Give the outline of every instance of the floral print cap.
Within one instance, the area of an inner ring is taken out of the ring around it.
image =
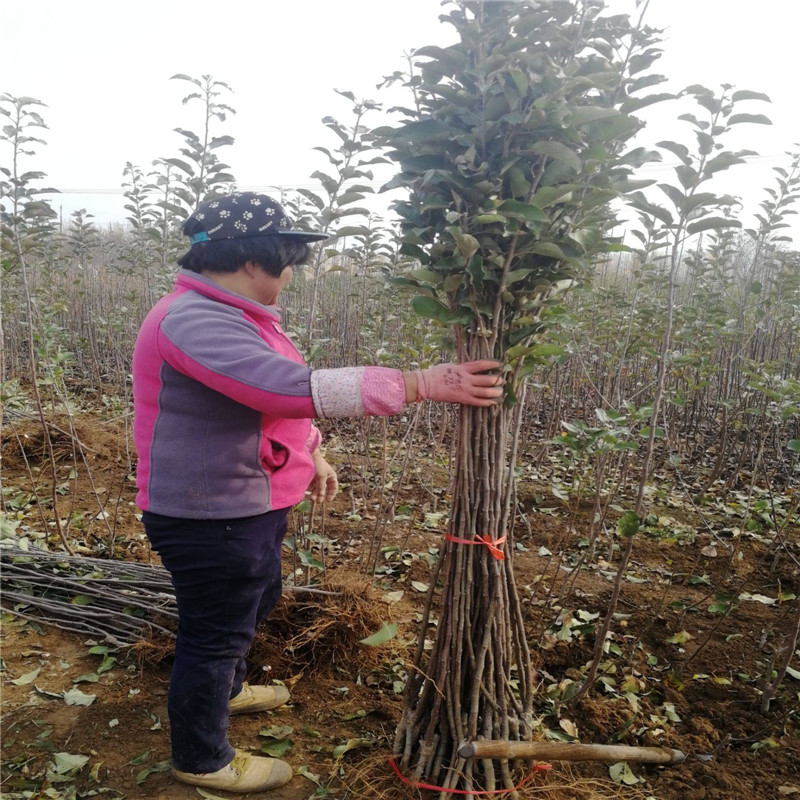
[[[309,242],[329,238],[327,234],[291,230],[291,222],[280,205],[274,200],[266,195],[253,192],[237,192],[232,194],[213,198],[202,203],[187,220],[186,226],[195,231],[190,237],[191,245],[204,241],[274,235],[286,236],[301,242]]]

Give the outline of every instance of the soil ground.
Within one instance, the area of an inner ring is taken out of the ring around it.
[[[631,766],[630,788],[610,782],[608,764],[555,764],[521,792],[522,796],[557,798],[633,797],[660,800],[761,800],[800,797],[800,653],[794,653],[790,671],[766,714],[760,711],[762,679],[771,654],[789,630],[794,594],[800,594],[798,531],[790,529],[783,558],[774,560],[771,535],[718,525],[713,538],[680,502],[652,504],[655,523],[638,536],[610,640],[621,656],[607,663],[600,689],[571,707],[563,690],[593,656],[592,616],[607,608],[617,561],[605,538],[591,560],[579,564],[592,507],[566,510],[544,484],[522,483],[519,499],[527,520],[516,528],[515,568],[540,681],[541,738],[573,735],[585,743],[667,746],[684,751],[686,762],[670,767]],[[288,594],[261,631],[250,657],[251,682],[284,681],[291,688],[293,703],[274,712],[233,718],[229,735],[235,746],[256,751],[283,738],[292,742],[285,756],[298,773],[289,785],[268,795],[276,800],[303,800],[314,797],[418,797],[425,794],[402,785],[387,765],[394,731],[402,706],[402,677],[412,655],[431,559],[442,542],[441,510],[446,507],[444,471],[430,467],[398,493],[395,521],[384,528],[375,578],[363,577],[380,499],[363,481],[370,458],[350,458],[336,436],[328,451],[346,489],[312,524],[324,533],[326,570],[310,572],[340,594],[335,597]],[[72,797],[197,798],[199,792],[170,779],[167,695],[170,667],[169,645],[155,640],[128,651],[112,652],[117,661],[94,682],[75,682],[98,669],[101,657],[88,650],[100,641],[3,614],[2,645],[2,796],[10,798]],[[89,485],[84,468],[66,482],[58,502],[74,516],[73,534],[93,554],[109,550],[109,529],[98,515],[97,495],[110,515],[116,557],[156,563],[137,522],[124,429],[86,416],[74,428],[85,449],[95,489]],[[16,490],[22,521],[36,527],[36,501],[18,500],[37,482],[45,519],[51,518],[42,449],[33,424],[4,433],[4,484],[7,502]],[[357,642],[384,621],[398,622],[399,634],[384,647],[363,647]],[[85,766],[58,782],[54,753],[89,756]],[[74,688],[97,696],[90,706],[68,705],[57,695]],[[60,469],[68,477],[74,456],[68,434],[56,449]],[[293,514],[293,532],[298,539],[308,530],[308,515]],[[721,592],[735,589],[740,600],[721,612]],[[288,577],[296,563],[287,549],[284,565]],[[34,681],[18,685],[12,682],[39,669]]]

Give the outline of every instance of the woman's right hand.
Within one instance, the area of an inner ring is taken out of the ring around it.
[[[496,370],[501,366],[499,362],[491,360],[478,360],[459,364],[439,364],[424,370],[403,374],[416,379],[416,401],[427,399],[443,402],[450,402],[476,406],[487,407],[498,403],[503,393],[501,376],[497,374],[479,374],[491,370]],[[412,390],[411,381],[407,380],[407,388]]]

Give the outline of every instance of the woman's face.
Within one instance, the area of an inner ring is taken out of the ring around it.
[[[287,266],[283,271],[280,276],[276,277],[270,274],[261,268],[257,268],[254,288],[257,294],[256,300],[264,305],[273,305],[277,300],[282,290],[288,286],[292,279],[293,275],[293,266]]]

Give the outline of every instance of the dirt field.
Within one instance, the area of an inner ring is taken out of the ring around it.
[[[616,563],[598,553],[590,564],[577,569],[590,508],[567,511],[543,484],[523,483],[519,497],[528,522],[517,525],[515,566],[540,680],[540,739],[575,736],[582,742],[666,746],[684,751],[686,763],[669,767],[631,766],[629,788],[610,782],[608,764],[556,765],[532,779],[521,796],[590,800],[613,796],[671,800],[764,800],[800,796],[800,660],[797,655],[767,714],[760,711],[761,680],[777,637],[788,630],[795,592],[799,594],[797,532],[776,564],[769,535],[718,525],[714,539],[679,501],[650,507],[657,520],[638,537],[609,644],[619,655],[601,674],[603,688],[571,707],[566,689],[593,655],[592,621],[607,608]],[[230,739],[239,748],[282,752],[298,773],[290,785],[269,795],[279,800],[305,800],[312,797],[417,797],[425,794],[402,785],[387,763],[402,704],[402,684],[430,574],[430,562],[442,540],[446,489],[435,470],[425,471],[425,482],[410,480],[398,497],[396,520],[385,528],[375,578],[364,578],[364,564],[381,499],[363,486],[365,459],[348,458],[336,438],[328,454],[338,467],[345,491],[313,524],[326,540],[315,543],[314,556],[325,561],[325,571],[309,566],[309,574],[340,593],[335,597],[288,594],[261,632],[251,655],[251,682],[284,681],[292,690],[292,704],[274,712],[232,719]],[[131,650],[88,651],[103,642],[4,614],[2,649],[2,798],[195,798],[199,792],[170,780],[166,701],[170,667],[169,644],[155,639]],[[97,517],[99,496],[113,523],[115,555],[138,561],[153,560],[135,515],[124,434],[119,424],[86,418],[77,427],[94,483],[93,491],[83,471],[66,485],[58,501],[73,514],[74,533],[90,552],[108,551],[109,528]],[[4,486],[7,498],[31,493],[33,478],[43,499],[49,492],[34,427],[17,426],[14,437],[4,431]],[[384,621],[398,622],[399,634],[384,647],[364,647],[357,642]],[[67,705],[63,694],[75,689],[95,697],[90,705]],[[67,436],[56,452],[67,476],[73,454]],[[38,511],[20,497],[22,522],[36,528]],[[738,593],[739,601],[727,605],[721,589]],[[295,563],[287,548],[284,567],[288,577]],[[295,514],[293,532],[299,538],[301,517]],[[87,757],[65,762],[61,754]]]

